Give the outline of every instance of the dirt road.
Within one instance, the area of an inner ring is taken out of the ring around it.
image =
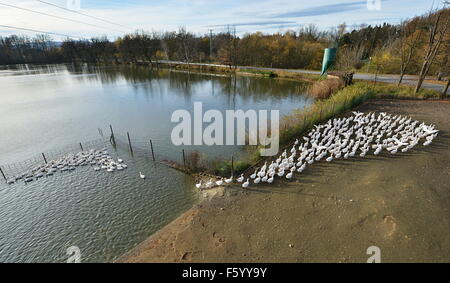
[[[375,78],[379,82],[391,83],[396,84],[399,79],[399,75],[377,74],[379,75],[364,73],[354,73],[354,79],[361,80],[371,81],[375,81]],[[264,71],[279,71],[296,73],[307,74],[320,75],[320,71],[311,70],[291,69],[286,69],[272,68],[262,67],[242,66],[238,66],[238,68],[243,69],[257,70]],[[432,81],[432,77],[427,77],[427,80],[423,84],[423,88],[432,89],[441,92],[444,90],[445,82],[439,83]],[[417,82],[418,76],[414,75],[405,75],[402,84],[407,85],[414,86]],[[210,66],[215,67],[226,68],[229,66],[218,64],[196,63],[190,63],[190,65],[205,66]],[[177,61],[168,61],[162,60],[158,63],[167,64],[172,64],[185,65],[188,63]],[[450,88],[447,92],[447,94],[450,94]]]

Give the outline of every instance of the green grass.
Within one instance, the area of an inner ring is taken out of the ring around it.
[[[280,122],[280,149],[284,148],[292,144],[295,139],[299,138],[308,132],[315,125],[326,121],[331,118],[341,115],[354,108],[371,98],[415,99],[436,99],[440,97],[440,93],[434,90],[424,89],[420,90],[418,94],[414,94],[414,87],[410,86],[399,86],[383,83],[372,84],[367,82],[358,82],[354,84],[338,91],[329,98],[322,100],[318,100],[313,104],[303,109],[294,110],[291,114],[283,117]],[[238,175],[264,159],[260,155],[260,147],[252,146],[247,146],[247,154],[234,160],[234,176]],[[222,160],[216,159],[210,163],[208,172],[222,176],[229,176],[231,173],[231,160]]]
[[[280,123],[280,146],[285,146],[292,142],[292,140],[300,136],[305,133],[315,125],[347,111],[355,107],[370,98],[375,97],[376,91],[366,84],[355,84],[337,92],[328,99],[324,100],[318,100],[313,104],[301,110],[296,110],[291,114],[283,117]]]
[[[412,86],[404,85],[398,86],[394,84],[384,83],[378,83],[375,85],[371,84],[371,88],[372,87],[376,93],[378,97],[383,98],[387,98],[410,99],[439,99],[441,94],[440,92],[435,90],[422,88],[416,95],[414,92],[416,86]]]
[[[316,124],[327,120],[357,106],[366,100],[375,96],[373,89],[365,84],[355,84],[338,92],[328,99],[324,100],[319,100],[310,106],[300,110],[295,110],[293,113],[282,118],[280,122],[280,149],[292,143],[294,139],[299,137],[304,134]],[[247,154],[239,158],[235,158],[234,165],[234,175],[240,174],[263,159],[260,155],[260,151],[261,147],[251,146],[247,146]],[[208,168],[210,168],[209,172],[221,176],[229,176],[231,173],[231,160],[223,160],[215,159],[209,164]]]
[[[260,75],[266,77],[275,78],[279,76],[274,72],[272,71],[259,70],[257,69],[240,69],[239,72],[242,73],[247,74],[251,74]]]

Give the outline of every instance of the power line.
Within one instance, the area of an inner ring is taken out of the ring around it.
[[[133,28],[125,26],[125,25],[118,24],[101,18],[93,16],[74,10],[70,9],[51,3],[45,1],[37,0],[35,0],[41,3],[56,7],[63,10],[72,12],[78,14],[88,17],[111,24],[125,28],[129,29],[133,29]]]
[[[4,25],[0,25],[0,27],[5,27],[5,28],[21,30],[29,31],[46,34],[53,35],[63,36],[67,37],[83,39],[80,37],[72,36],[64,34],[52,32],[49,32],[32,29],[19,27]]]
[[[20,7],[13,5],[8,4],[0,2],[0,5],[22,10],[29,12],[35,13],[43,15],[60,19],[73,22],[87,25],[103,29],[107,29],[110,30],[110,29],[100,26],[76,20],[58,16],[50,14],[29,9]],[[119,30],[115,30],[113,31],[117,31]],[[122,32],[124,31],[119,31]]]

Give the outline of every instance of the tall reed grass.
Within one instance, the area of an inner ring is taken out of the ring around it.
[[[320,80],[319,80],[312,84],[310,88],[308,94],[318,99],[326,99],[330,97],[339,90],[343,88],[344,87],[344,83],[341,79],[335,78],[330,79]]]

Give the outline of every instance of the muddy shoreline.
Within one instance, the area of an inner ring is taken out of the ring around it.
[[[146,240],[134,249],[116,261],[121,262],[365,262],[369,256],[365,253],[367,248],[374,245],[380,247],[382,262],[450,262],[450,163],[450,127],[447,122],[450,115],[450,103],[446,101],[428,101],[382,100],[370,100],[357,108],[362,112],[383,111],[410,116],[415,119],[434,124],[442,131],[430,147],[419,146],[414,150],[405,154],[374,156],[314,164],[303,173],[295,175],[292,181],[279,180],[272,186],[254,186],[244,191],[238,186],[232,186],[207,198]]]

